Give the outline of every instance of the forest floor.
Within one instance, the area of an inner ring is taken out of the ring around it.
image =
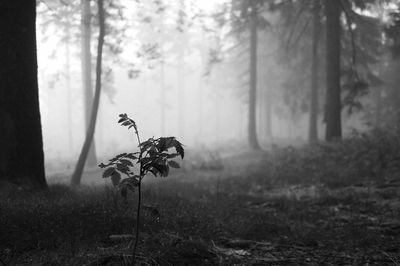
[[[400,173],[394,161],[398,156],[385,149],[385,159],[376,147],[368,141],[367,152],[362,150],[363,145],[354,141],[350,143],[309,146],[294,148],[274,148],[268,151],[250,152],[224,156],[199,154],[188,157],[184,167],[167,178],[158,179],[144,184],[142,220],[140,226],[141,231],[136,263],[140,265],[400,265]],[[110,235],[131,234],[135,217],[136,194],[130,194],[127,202],[120,198],[111,186],[103,184],[100,171],[89,171],[84,178],[92,186],[86,185],[76,190],[61,184],[52,184],[48,193],[25,193],[9,191],[0,196],[0,265],[129,265],[132,260],[130,240],[116,241],[110,239]]]

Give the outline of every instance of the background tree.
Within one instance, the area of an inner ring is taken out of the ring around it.
[[[312,29],[312,49],[311,72],[311,86],[310,109],[309,132],[309,141],[314,142],[318,140],[318,111],[319,107],[318,100],[319,89],[318,91],[319,65],[319,45],[320,41],[321,21],[321,14],[320,16],[321,5],[320,0],[314,0],[312,4],[312,10],[313,8],[312,17],[313,22]]]
[[[223,40],[218,42],[220,47],[212,50],[211,59],[213,64],[223,62],[222,57],[229,57],[224,61],[228,62],[232,60],[234,63],[233,67],[236,68],[239,73],[237,80],[242,91],[243,87],[247,87],[246,91],[247,117],[247,140],[251,149],[260,149],[260,146],[257,134],[257,96],[258,92],[257,88],[258,76],[257,78],[258,66],[258,30],[266,25],[266,21],[261,15],[262,5],[263,1],[255,0],[238,1],[232,0],[229,6],[224,6],[224,10],[213,15],[219,27],[227,27],[229,31],[228,35],[223,37]],[[233,60],[233,58],[239,58],[248,61],[248,67],[243,69],[237,60]],[[233,45],[225,50],[220,48],[224,46],[224,42],[234,41]],[[229,12],[230,18],[226,19],[225,12]]]
[[[326,106],[325,117],[326,127],[325,140],[330,141],[336,139],[340,139],[342,135],[341,120],[341,99],[340,68],[341,33],[341,26],[340,21],[341,9],[339,1],[335,0],[328,0],[324,3],[326,4],[325,9],[327,29],[326,32],[326,74],[327,72],[326,86],[327,90],[326,95]]]
[[[249,89],[249,118],[248,124],[249,128],[248,130],[250,147],[253,149],[260,149],[260,147],[257,136],[256,125],[256,106],[257,84],[257,45],[258,37],[257,39],[258,15],[257,0],[249,0],[250,12],[250,20],[249,24],[250,30],[250,63],[249,70],[250,74]]]
[[[92,66],[91,43],[91,24],[92,15],[91,11],[90,0],[81,0],[81,30],[82,34],[81,43],[81,65],[82,69],[81,73],[82,77],[82,82],[84,93],[84,109],[85,125],[86,131],[89,130],[89,124],[90,126],[93,99],[92,76]],[[88,154],[87,161],[88,166],[94,166],[97,164],[96,151],[96,146],[93,138]]]
[[[1,129],[0,152],[0,179],[5,179],[14,182],[28,182],[37,188],[43,189],[47,187],[45,176],[43,147],[38,95],[36,40],[36,1],[32,0],[27,1],[17,0],[15,1],[1,1],[0,6],[0,57],[2,63],[0,67],[0,125]]]
[[[95,92],[93,104],[91,112],[90,122],[84,144],[73,174],[71,181],[72,185],[79,185],[84,167],[90,148],[91,143],[92,143],[95,131],[98,110],[99,106],[101,89],[102,63],[102,58],[103,48],[105,33],[105,18],[104,13],[103,0],[98,0],[99,31],[97,52],[96,69],[96,75]]]

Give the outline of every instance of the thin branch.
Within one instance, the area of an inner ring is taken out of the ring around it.
[[[293,42],[292,46],[296,46],[297,44],[304,35],[305,32],[311,20],[310,18],[309,18],[304,25],[301,31],[301,32],[297,37],[295,41]]]

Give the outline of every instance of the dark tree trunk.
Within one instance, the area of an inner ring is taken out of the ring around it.
[[[327,21],[326,53],[327,55],[327,79],[326,108],[325,112],[326,130],[326,135],[325,137],[328,142],[336,139],[341,139],[341,98],[340,75],[340,49],[341,33],[340,16],[341,12],[340,8],[340,4],[338,0],[325,0],[326,6],[325,8]]]
[[[318,139],[318,94],[318,83],[319,71],[318,56],[320,33],[320,0],[314,0],[313,5],[313,29],[312,52],[311,80],[311,86],[310,109],[309,134],[309,142],[316,142]]]
[[[98,0],[98,10],[100,29],[98,40],[97,54],[96,71],[95,96],[94,97],[93,106],[91,112],[90,122],[84,144],[81,151],[75,170],[72,177],[71,184],[74,185],[79,185],[80,183],[84,167],[94,135],[95,131],[97,115],[99,106],[101,89],[102,58],[105,30],[105,22],[103,4],[103,0]]]
[[[248,136],[249,144],[252,149],[261,149],[257,138],[256,121],[256,106],[257,84],[257,4],[256,0],[250,0],[251,9],[250,18],[250,77],[249,100],[248,123]]]
[[[87,134],[86,129],[87,131],[90,124],[92,107],[93,101],[92,78],[92,70],[91,41],[91,17],[90,0],[82,0],[81,4],[82,12],[82,44],[81,50],[82,78],[84,94],[85,130],[86,135]],[[91,147],[88,154],[87,162],[88,166],[95,166],[97,163],[95,143],[92,139]]]
[[[0,1],[0,129],[0,179],[16,182],[28,183],[38,189],[46,189],[47,185],[45,177],[42,135],[38,93],[36,37],[35,23],[36,19],[36,0],[31,0]]]

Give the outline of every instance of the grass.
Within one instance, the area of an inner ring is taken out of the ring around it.
[[[174,177],[144,184],[143,200],[146,207],[143,213],[142,231],[139,246],[139,262],[143,265],[325,265],[350,264],[391,265],[400,258],[399,188],[394,184],[383,186],[400,172],[389,163],[397,158],[397,136],[373,134],[358,136],[340,143],[288,148],[273,147],[269,152],[247,153],[223,159],[225,169],[210,170],[206,165],[204,169],[181,171]],[[22,264],[29,265],[128,265],[131,260],[129,242],[114,242],[109,239],[110,235],[132,233],[135,214],[133,196],[126,202],[119,197],[111,187],[102,185],[73,189],[65,185],[53,184],[48,192],[9,193],[0,197],[0,258],[4,265]],[[389,144],[385,153],[381,151],[386,140]]]

